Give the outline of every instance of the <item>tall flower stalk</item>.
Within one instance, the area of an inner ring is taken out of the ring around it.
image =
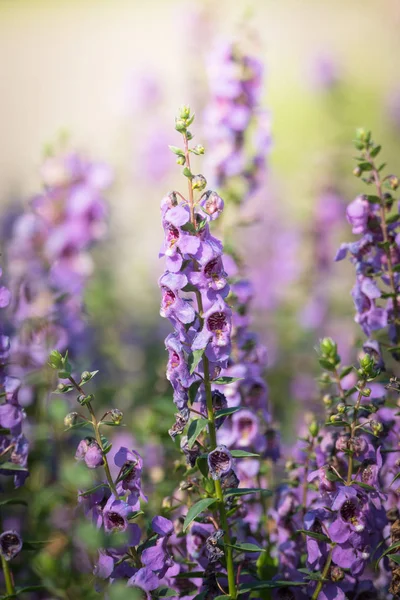
[[[224,484],[232,479],[233,461],[231,454],[225,447],[217,445],[216,409],[213,398],[212,383],[218,383],[218,376],[222,368],[226,366],[231,351],[231,311],[224,299],[230,290],[224,278],[222,259],[222,244],[210,234],[208,222],[218,217],[223,208],[223,202],[217,194],[208,191],[195,200],[195,193],[204,191],[207,183],[204,176],[192,174],[191,154],[204,154],[204,148],[200,145],[190,148],[191,135],[189,128],[195,117],[185,105],[180,111],[175,127],[182,135],[183,149],[170,147],[178,157],[177,162],[184,167],[183,172],[188,181],[187,199],[177,192],[173,192],[163,200],[162,211],[165,240],[162,253],[166,258],[166,270],[160,280],[162,295],[161,314],[169,318],[174,326],[175,332],[167,337],[166,344],[170,354],[167,375],[174,389],[174,400],[179,410],[176,423],[171,432],[172,438],[181,433],[189,419],[190,410],[188,405],[191,386],[201,387],[205,398],[207,419],[200,420],[200,429],[188,440],[186,450],[190,451],[197,442],[198,434],[207,427],[209,437],[208,456],[208,467],[214,482],[214,496],[219,517],[219,527],[223,531],[224,549],[230,598],[237,598],[237,590],[231,538],[223,489]],[[195,310],[192,300],[184,296],[184,292],[192,292],[197,306]]]

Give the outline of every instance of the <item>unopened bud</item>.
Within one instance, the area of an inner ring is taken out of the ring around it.
[[[326,407],[330,407],[332,404],[332,398],[329,394],[325,394],[322,399],[323,402]]]
[[[184,120],[180,119],[176,119],[175,124],[175,128],[177,131],[182,133],[185,132],[186,128],[186,123]]]
[[[358,166],[353,169],[353,175],[357,177],[360,177],[362,173],[362,169]]]
[[[185,157],[181,156],[176,159],[176,163],[183,166],[184,165],[186,161]]]
[[[67,414],[64,419],[64,423],[65,427],[69,427],[73,426],[76,422],[78,417],[78,413],[76,412],[72,412],[68,414]]]
[[[179,110],[179,118],[183,120],[191,118],[190,117],[190,106],[188,105],[182,105]]]
[[[343,580],[345,576],[345,574],[343,570],[339,567],[335,566],[331,568],[330,573],[330,577],[333,582],[338,582]]]
[[[202,155],[205,153],[205,147],[199,144],[194,147],[194,150],[197,154]]]
[[[330,416],[330,420],[333,424],[335,422],[339,422],[343,419],[342,418],[339,414],[335,414]]]
[[[396,190],[398,188],[399,184],[399,180],[397,176],[393,175],[391,175],[388,179],[389,184],[392,190]]]
[[[337,409],[338,413],[342,414],[346,412],[346,405],[344,403],[340,403],[337,405]]]
[[[91,373],[88,371],[84,371],[81,375],[81,380],[84,381],[89,381],[91,378]]]
[[[120,424],[123,418],[123,412],[118,409],[112,409],[110,413],[111,421],[117,425],[119,425]]]
[[[194,176],[192,180],[192,189],[195,190],[201,191],[206,188],[207,182],[203,175],[199,174],[199,175]]]
[[[68,386],[62,383],[59,383],[57,386],[57,390],[62,393],[66,391],[67,391],[68,387]]]
[[[318,435],[319,429],[318,423],[316,421],[312,421],[310,425],[309,426],[309,431],[312,437],[316,437]]]
[[[383,426],[381,422],[371,419],[370,422],[370,426],[372,431],[374,435],[378,436],[383,430]]]

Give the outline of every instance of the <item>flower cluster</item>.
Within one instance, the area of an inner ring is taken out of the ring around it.
[[[380,374],[373,359],[367,354],[362,357],[357,370],[341,366],[336,345],[331,339],[325,338],[320,345],[320,363],[326,371],[322,381],[332,387],[333,393],[324,397],[328,410],[328,421],[320,430],[316,422],[310,425],[308,435],[299,441],[292,461],[287,464],[290,486],[281,488],[275,508],[269,515],[274,523],[279,561],[284,579],[297,581],[299,586],[290,590],[294,598],[307,596],[313,599],[346,598],[348,593],[357,598],[360,592],[376,593],[382,583],[373,572],[373,565],[379,557],[375,551],[384,543],[387,520],[385,503],[386,495],[381,474],[385,438],[382,425],[377,415],[381,405],[381,399],[370,400],[371,388],[367,385]],[[354,372],[358,377],[356,384],[347,387],[346,380]]]
[[[261,62],[253,56],[243,53],[236,44],[222,42],[215,49],[210,58],[208,68],[210,94],[211,98],[205,112],[206,136],[209,141],[210,149],[208,161],[209,170],[213,175],[213,185],[217,188],[224,188],[227,199],[241,202],[244,197],[253,194],[259,187],[265,175],[265,158],[271,145],[270,116],[268,112],[260,108],[259,103],[262,90],[262,79],[263,67]],[[249,145],[252,149],[250,159],[248,152]]]
[[[117,476],[113,477],[107,456],[112,446],[100,431],[105,426],[119,426],[123,418],[122,412],[115,408],[107,411],[101,419],[97,418],[93,407],[95,400],[94,395],[85,393],[84,386],[98,373],[85,371],[81,375],[79,382],[73,376],[67,353],[63,356],[55,349],[50,356],[50,366],[57,371],[61,381],[56,389],[60,393],[67,393],[74,390],[79,394],[77,399],[80,406],[88,408],[88,417],[78,412],[69,413],[65,418],[66,427],[90,426],[93,431],[93,437],[86,437],[79,442],[75,455],[76,461],[84,461],[89,470],[103,468],[105,476],[91,490],[78,490],[78,502],[85,515],[93,524],[104,533],[105,548],[101,548],[94,569],[94,573],[98,581],[107,581],[111,583],[120,579],[129,587],[137,588],[147,598],[151,598],[151,592],[168,581],[169,572],[174,566],[174,561],[168,550],[167,543],[173,532],[173,526],[170,520],[158,515],[152,521],[152,533],[147,540],[142,541],[142,530],[136,521],[143,513],[140,509],[140,501],[148,501],[142,490],[143,461],[139,453],[122,446],[115,452],[113,460]]]
[[[383,165],[377,166],[375,160],[382,148],[372,141],[370,132],[358,130],[355,145],[360,152],[354,172],[356,176],[364,175],[363,180],[368,185],[375,185],[376,191],[372,194],[359,195],[347,208],[347,218],[352,227],[353,233],[361,236],[358,241],[342,244],[335,259],[340,261],[349,253],[356,270],[356,281],[352,294],[356,310],[356,320],[369,338],[377,331],[388,328],[390,343],[394,348],[400,343],[400,319],[398,302],[399,286],[399,234],[400,218],[392,193],[398,187],[399,181],[395,175],[382,176]],[[377,347],[376,341],[372,340],[367,343]],[[394,350],[393,357],[398,356]]]
[[[8,250],[8,268],[10,287],[13,296],[12,311],[12,320],[15,331],[11,341],[11,348],[9,374],[23,382],[25,377],[43,367],[52,348],[62,351],[69,347],[71,352],[78,349],[84,340],[85,324],[83,313],[83,295],[86,283],[93,269],[92,259],[88,251],[94,242],[102,238],[106,231],[106,210],[103,193],[111,181],[111,172],[105,164],[91,162],[74,153],[61,154],[47,157],[43,164],[41,172],[44,191],[32,200],[30,208],[16,220]],[[32,390],[27,385],[20,391],[25,405],[32,401]]]

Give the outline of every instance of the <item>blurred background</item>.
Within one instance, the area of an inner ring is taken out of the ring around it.
[[[157,331],[157,342],[161,340],[167,326],[159,320],[157,279],[162,269],[157,253],[163,236],[159,221],[159,200],[168,190],[185,185],[167,145],[179,143],[172,123],[178,106],[187,101],[197,114],[197,141],[208,144],[202,133],[203,111],[210,98],[206,66],[213,61],[213,48],[222,40],[243,43],[249,52],[265,64],[262,105],[270,111],[273,145],[268,160],[268,181],[248,208],[248,216],[259,224],[246,230],[240,237],[256,290],[255,319],[270,352],[270,383],[274,391],[274,368],[290,354],[298,363],[300,382],[288,383],[285,391],[311,393],[303,361],[314,363],[312,348],[322,334],[342,335],[344,352],[356,331],[352,328],[351,268],[332,262],[339,242],[350,238],[345,221],[345,206],[363,187],[352,175],[352,143],[355,127],[368,126],[382,145],[394,173],[400,164],[400,41],[399,37],[400,5],[394,0],[380,2],[297,0],[228,1],[106,0],[0,0],[0,58],[2,77],[0,83],[0,128],[2,132],[0,196],[3,209],[3,239],[7,237],[13,218],[41,188],[39,169],[45,152],[61,139],[68,146],[111,165],[115,181],[107,196],[109,208],[109,237],[94,251],[97,265],[86,295],[89,321],[114,332],[130,329]],[[130,374],[142,371],[144,358],[142,343],[120,347],[118,361]],[[331,318],[318,313],[318,303],[312,301],[316,291],[327,296]],[[329,277],[319,273],[318,259]],[[293,350],[300,345],[300,357]],[[283,382],[278,368],[277,380]]]
[[[93,250],[95,268],[84,292],[89,348],[76,359],[83,368],[101,368],[96,391],[105,406],[115,405],[129,415],[124,441],[147,453],[150,483],[157,484],[160,498],[169,491],[171,483],[165,481],[163,463],[175,450],[169,441],[166,455],[159,445],[167,436],[165,424],[173,421],[174,409],[165,376],[164,338],[171,329],[160,317],[158,279],[163,267],[158,257],[163,235],[159,210],[160,199],[173,188],[184,192],[186,183],[167,144],[180,144],[173,122],[178,106],[188,102],[196,115],[194,130],[197,142],[208,146],[204,115],[211,96],[207,69],[221,40],[239,44],[265,65],[261,106],[269,111],[272,135],[266,180],[243,209],[248,226],[240,228],[236,239],[254,287],[253,311],[254,327],[268,348],[268,368],[266,373],[274,415],[285,442],[301,429],[305,414],[318,409],[316,344],[325,334],[336,338],[345,363],[354,358],[350,349],[358,337],[350,291],[355,277],[351,266],[333,261],[340,242],[354,239],[345,218],[346,205],[365,188],[352,174],[354,130],[361,125],[373,131],[374,139],[383,145],[382,156],[394,174],[400,170],[400,3],[396,0],[364,1],[320,0],[220,0],[186,1],[164,0],[0,0],[0,129],[3,139],[0,148],[0,187],[2,247],[6,255],[16,218],[28,209],[31,198],[42,190],[40,169],[44,156],[60,145],[109,164],[113,173],[113,185],[104,193],[108,203],[107,235]],[[62,445],[63,431],[62,418],[69,409],[65,399],[52,399],[48,416],[53,438]],[[75,498],[77,471],[70,466],[72,454],[63,464],[63,500]],[[45,479],[38,460],[30,485],[37,493]],[[44,509],[52,514],[54,507],[45,503],[42,490],[32,517],[37,520]],[[49,438],[47,428],[35,432],[37,440]]]

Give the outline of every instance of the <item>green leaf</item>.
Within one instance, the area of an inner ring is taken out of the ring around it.
[[[188,282],[182,289],[182,291],[187,292],[194,292],[198,291],[198,288],[194,285],[192,283]]]
[[[216,498],[206,498],[199,500],[195,505],[191,506],[185,518],[183,526],[183,531],[185,531],[195,518],[199,516],[203,512],[216,502]]]
[[[196,465],[197,467],[205,478],[207,478],[209,473],[208,468],[208,464],[207,457],[205,456],[199,456],[196,461]]]
[[[230,488],[225,491],[224,496],[227,497],[241,496],[250,494],[261,493],[264,495],[272,496],[272,492],[269,490],[262,488]]]
[[[391,560],[397,564],[400,564],[400,554],[388,554],[387,557]]]
[[[239,590],[239,594],[242,594],[258,590],[297,586],[298,587],[302,587],[306,585],[305,582],[301,582],[285,581],[275,580],[277,581],[262,581],[251,583],[246,584],[241,584]]]
[[[358,165],[361,170],[364,171],[369,171],[373,170],[373,165],[368,162],[360,162]]]
[[[364,197],[369,201],[367,202],[374,204],[374,203],[378,203],[379,204],[381,200],[380,199],[378,196],[374,195],[365,195]]]
[[[258,457],[261,455],[253,453],[241,450],[232,450],[231,453],[232,457],[237,458],[254,457]]]
[[[0,464],[0,468],[1,470],[20,471],[27,471],[27,468],[26,468],[8,461],[3,463]]]
[[[371,491],[376,491],[376,488],[365,483],[360,481],[354,480],[350,483],[353,485],[356,485],[366,490]]]
[[[160,586],[160,587],[155,590],[154,590],[153,594],[158,598],[171,597],[176,597],[176,592],[174,589],[164,586]]]
[[[192,179],[194,176],[188,167],[185,167],[183,170],[183,175],[190,179]]]
[[[258,553],[267,551],[264,548],[260,547],[255,544],[249,543],[244,543],[240,544],[225,544],[225,545],[243,552],[251,552],[249,553],[256,552]]]
[[[217,418],[230,415],[235,413],[243,409],[243,406],[236,406],[238,407],[233,407],[222,409],[219,410],[215,412],[215,417]]]
[[[387,555],[392,553],[394,549],[395,550],[398,550],[396,549],[400,548],[400,541],[398,542],[397,542],[388,547],[382,554],[377,561],[377,564],[379,564],[380,560]]]
[[[185,154],[183,150],[178,147],[172,145],[168,145],[169,149],[175,154],[179,156],[185,157]]]
[[[86,496],[91,494],[99,489],[108,487],[105,485],[107,484],[102,483],[82,492],[77,495],[80,496]]]
[[[342,369],[339,377],[342,379],[352,372],[353,368],[353,366],[347,366]]]
[[[191,449],[200,433],[207,427],[208,423],[207,419],[201,418],[194,420],[190,423],[187,434],[188,438],[188,443],[189,449]]]
[[[375,158],[379,153],[381,149],[381,145],[378,145],[370,151],[370,153],[371,157]]]
[[[333,364],[329,361],[325,359],[321,358],[319,358],[319,362],[320,366],[324,368],[324,369],[333,372],[331,371],[335,371],[335,365]]]
[[[244,378],[231,377],[223,376],[225,377],[220,377],[212,381],[213,384],[220,385],[224,385],[232,383],[236,381],[242,380]]]
[[[302,533],[311,538],[319,541],[330,542],[330,540],[326,535],[307,530],[301,529],[297,530],[298,533]]]
[[[2,600],[10,600],[14,599],[19,595],[27,592],[47,590],[46,586],[42,585],[31,585],[33,586],[29,586],[21,588],[16,588],[15,593],[11,595],[1,596]]]
[[[205,349],[201,349],[199,350],[195,350],[189,355],[189,359],[188,362],[190,370],[190,374],[193,374],[201,360],[204,354]]]
[[[386,217],[386,222],[387,224],[391,224],[396,223],[399,219],[399,214],[397,213],[395,213]]]
[[[25,500],[19,499],[14,499],[10,498],[12,499],[7,499],[0,502],[0,506],[11,505],[21,505],[28,506],[28,504]]]
[[[189,389],[189,398],[191,405],[194,402],[197,395],[198,390],[202,382],[201,381],[197,381],[192,384]]]

